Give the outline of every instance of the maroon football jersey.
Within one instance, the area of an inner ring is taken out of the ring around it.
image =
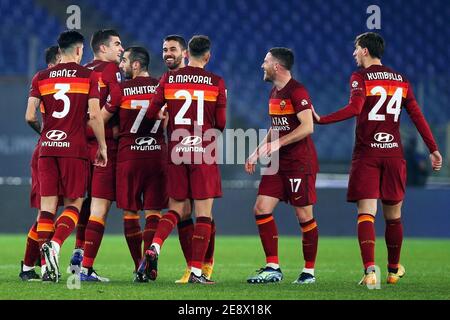
[[[30,93],[30,97],[35,97],[41,99],[44,112],[42,113],[43,121],[43,128],[41,134],[41,140],[40,156],[50,156],[84,158],[88,157],[86,138],[86,132],[88,113],[88,100],[91,98],[99,98],[98,78],[92,71],[75,63],[61,63],[53,67],[39,72],[33,77]]]
[[[170,71],[164,74],[161,78],[157,90],[147,114],[148,118],[153,118],[166,102],[169,115],[168,131],[169,137],[169,149],[170,155],[174,148],[176,153],[188,153],[205,152],[205,148],[212,142],[204,139],[203,133],[207,130],[215,127],[216,121],[216,111],[220,108],[226,108],[226,92],[224,80],[219,76],[198,67],[187,66],[176,71]],[[183,129],[190,135],[183,134],[174,136],[174,130]],[[199,133],[203,137],[198,137]]]
[[[307,89],[301,84],[292,78],[280,91],[274,86],[271,92],[269,102],[269,114],[271,117],[271,130],[277,131],[280,137],[290,133],[297,128],[300,124],[297,114],[300,112],[311,108],[312,104]],[[318,172],[319,168],[315,146],[310,135],[303,139],[280,148],[279,154],[280,158],[281,170],[286,169],[286,164],[296,160],[300,167],[301,171],[306,174]]]
[[[343,120],[357,114],[356,137],[353,158],[366,157],[403,157],[403,151],[400,133],[400,114],[404,106],[428,147],[431,153],[438,149],[430,129],[416,101],[411,86],[406,78],[399,73],[385,66],[379,65],[373,65],[367,68],[359,70],[353,73],[350,80],[351,93],[350,101],[359,99],[362,103],[352,109],[352,104],[330,115],[321,117],[320,123],[330,123]]]
[[[166,152],[165,142],[163,128],[163,122],[160,120],[149,120],[145,115],[158,85],[158,80],[151,77],[137,77],[121,84],[122,94],[121,102],[119,107],[106,105],[108,112],[115,113],[119,112],[120,123],[119,138],[118,161],[146,158],[161,157],[161,152]]]
[[[104,107],[105,105],[118,106],[120,105],[121,93],[120,85],[121,79],[121,73],[116,63],[97,60],[94,60],[84,66],[92,70],[97,73],[99,79],[100,95],[100,108]],[[118,116],[111,118],[105,126],[105,136],[108,147],[116,149],[117,142],[113,138],[113,127],[118,125]],[[88,137],[90,141],[95,143],[95,136],[93,130],[88,126]]]

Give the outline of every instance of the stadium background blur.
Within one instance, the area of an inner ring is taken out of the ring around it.
[[[326,114],[344,106],[348,102],[350,73],[356,68],[352,53],[354,49],[353,40],[357,34],[368,31],[366,21],[372,14],[365,12],[370,5],[378,5],[381,10],[381,30],[373,30],[382,34],[387,44],[382,62],[405,74],[412,83],[418,101],[432,129],[444,159],[443,170],[431,174],[427,149],[404,111],[402,117],[402,135],[408,166],[408,187],[404,209],[405,236],[450,237],[450,217],[447,213],[450,202],[450,67],[448,61],[450,57],[450,3],[444,0],[342,1],[338,0],[316,1],[270,1],[211,1],[203,0],[181,1],[134,1],[0,0],[0,109],[0,233],[26,233],[36,214],[29,206],[30,158],[38,137],[23,121],[30,80],[36,71],[44,68],[44,48],[55,44],[58,34],[67,28],[65,23],[71,14],[65,11],[74,3],[81,9],[81,31],[86,38],[83,64],[93,59],[88,40],[92,33],[99,28],[116,28],[120,34],[124,47],[141,44],[151,51],[151,74],[158,77],[166,70],[161,57],[162,39],[169,34],[181,34],[187,39],[196,34],[207,34],[212,40],[212,59],[207,68],[225,78],[228,90],[227,128],[268,128],[267,101],[271,85],[262,81],[261,63],[268,49],[274,46],[291,47],[295,53],[294,77],[303,82],[309,90],[314,106],[320,114]],[[344,201],[354,137],[355,119],[333,125],[316,127],[313,138],[317,147],[321,170],[318,182],[318,203],[315,210],[322,235],[355,235],[355,206]],[[258,176],[250,177],[245,174],[242,165],[221,165],[225,198],[216,202],[214,212],[219,234],[256,234],[252,208],[255,199]],[[280,233],[298,234],[297,221],[286,205],[277,209]],[[121,216],[116,208],[109,218],[107,233],[122,233]],[[383,219],[377,219],[377,231],[383,232]]]

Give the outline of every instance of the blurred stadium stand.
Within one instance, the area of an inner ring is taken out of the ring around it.
[[[388,42],[383,62],[406,75],[412,83],[418,100],[437,138],[443,154],[448,155],[448,124],[450,120],[450,68],[448,62],[450,55],[450,23],[450,2],[443,0],[430,0],[425,3],[421,0],[363,1],[358,0],[296,1],[211,1],[203,0],[181,1],[99,1],[82,0],[75,2],[82,8],[82,32],[86,30],[86,39],[94,28],[115,26],[122,34],[128,34],[125,46],[136,43],[143,44],[151,50],[156,61],[153,73],[159,76],[163,70],[161,55],[161,41],[167,34],[180,33],[188,39],[194,34],[208,34],[213,42],[213,56],[208,69],[223,76],[227,83],[229,102],[229,128],[268,128],[267,102],[270,86],[262,80],[261,63],[268,49],[273,46],[286,46],[294,49],[296,56],[294,76],[304,82],[319,113],[326,114],[343,106],[347,103],[349,88],[348,80],[355,66],[352,56],[354,36],[366,31],[367,7],[375,3],[381,7],[381,33]],[[66,7],[73,3],[69,1],[41,0],[0,0],[0,82],[10,85],[0,89],[3,96],[10,94],[16,117],[11,133],[4,129],[12,126],[10,118],[2,120],[0,132],[0,152],[24,169],[7,170],[11,175],[28,176],[28,168],[23,166],[27,156],[31,155],[34,138],[22,120],[29,77],[38,69],[43,68],[43,50],[54,42],[59,32],[65,29]],[[323,172],[347,172],[353,144],[354,119],[346,122],[317,128],[314,136]],[[407,119],[401,131],[407,140],[416,133]],[[239,177],[243,172],[225,168],[231,179]],[[92,57],[86,42],[86,62]],[[22,142],[23,148],[13,149],[18,140]],[[88,14],[102,19],[85,19]],[[440,176],[449,176],[447,167]],[[0,176],[7,175],[5,168],[0,170]]]

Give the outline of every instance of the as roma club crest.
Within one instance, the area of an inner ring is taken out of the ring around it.
[[[286,101],[284,100],[283,99],[280,103],[280,106],[281,110],[285,110],[284,109],[286,105]]]

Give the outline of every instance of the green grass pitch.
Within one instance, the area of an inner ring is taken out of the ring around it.
[[[279,255],[284,278],[281,283],[261,285],[251,285],[246,283],[246,278],[265,263],[263,252],[258,236],[218,236],[216,240],[216,260],[213,277],[217,282],[215,286],[185,285],[174,284],[174,280],[178,279],[184,271],[184,262],[176,234],[172,235],[165,243],[159,259],[159,272],[157,281],[143,284],[132,284],[132,261],[123,235],[105,235],[95,266],[100,274],[111,279],[111,283],[81,283],[80,290],[68,290],[66,283],[69,275],[65,273],[74,241],[71,237],[63,245],[60,261],[63,271],[63,278],[60,283],[22,282],[18,277],[20,261],[23,257],[25,242],[25,235],[0,235],[1,256],[0,261],[0,299],[109,299],[204,300],[209,299],[250,300],[279,299],[287,300],[308,299],[384,299],[389,300],[402,299],[450,299],[450,240],[418,239],[405,239],[402,251],[402,262],[406,268],[406,276],[396,285],[386,285],[386,250],[383,237],[378,237],[377,243],[376,260],[382,271],[381,290],[370,290],[366,287],[356,285],[362,275],[362,270],[358,246],[356,238],[323,237],[319,239],[319,248],[316,267],[317,283],[303,287],[291,283],[298,275],[303,263],[300,237],[279,236]]]

